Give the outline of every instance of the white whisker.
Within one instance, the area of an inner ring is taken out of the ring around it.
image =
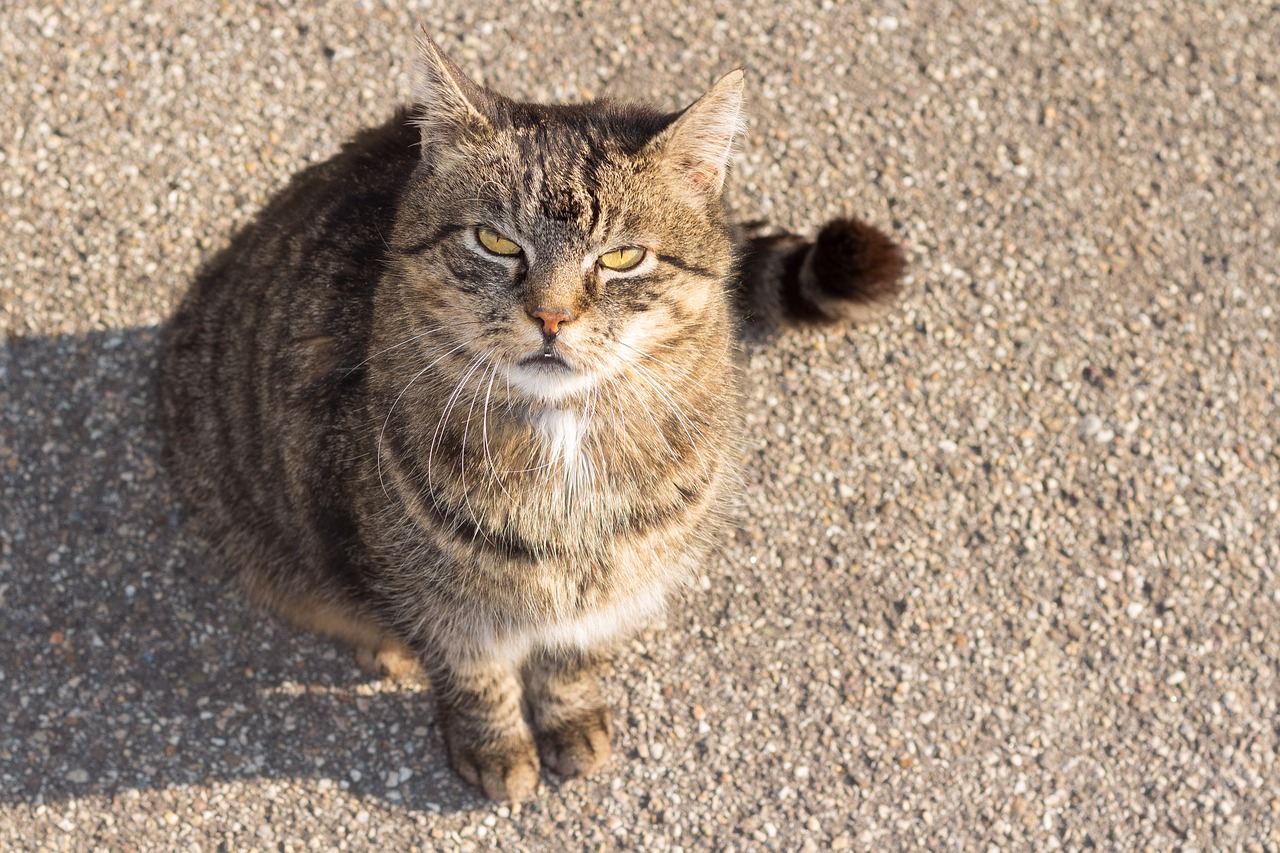
[[[472,506],[466,476],[467,439],[475,408],[481,390],[484,386],[483,379],[477,383],[472,402],[467,413],[460,450],[460,474],[462,485],[463,498],[478,534],[482,526]],[[488,361],[495,350],[491,349],[482,357],[483,361]]]
[[[672,459],[676,461],[680,458],[678,454],[666,439],[665,433],[637,388],[626,374],[618,374],[614,379],[624,383],[624,387],[629,391],[631,396],[639,405],[652,424],[657,435],[663,443]]]
[[[707,389],[704,383],[686,374],[654,356],[636,347],[621,341],[617,341],[616,345],[626,348],[666,369],[671,372],[680,375],[681,382],[689,382],[706,392]]]
[[[434,495],[433,487],[434,483],[434,454],[439,445],[447,421],[465,384],[474,371],[484,361],[484,355],[479,355],[471,360],[444,407],[432,437],[427,460],[428,489]]]
[[[488,462],[493,481],[499,486],[507,497],[512,497],[506,488],[503,477],[499,475],[490,449],[488,425],[489,419],[490,400],[494,381],[501,363],[495,359],[490,375],[485,397],[482,420],[482,444],[485,456]]]
[[[465,345],[460,343],[452,349],[437,358],[419,371],[414,376],[405,386],[393,402],[381,427],[376,445],[376,468],[380,485],[385,495],[390,497],[385,484],[382,471],[382,450],[383,440],[388,424],[399,401],[414,383],[429,370],[443,359]]]
[[[698,442],[694,438],[689,428],[698,433],[705,443],[710,444],[702,430],[687,417],[676,403],[672,401],[672,396],[665,387],[640,364],[633,364],[639,377],[646,382],[655,393],[655,397],[665,404],[681,425],[688,439],[704,470],[709,470],[705,459],[702,455]]]
[[[398,343],[385,348],[374,354],[369,356],[354,366],[345,370],[348,375],[378,357],[386,353],[444,329],[443,325],[431,329],[422,331]]]

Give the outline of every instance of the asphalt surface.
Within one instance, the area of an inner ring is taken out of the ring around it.
[[[500,3],[465,12],[427,3],[17,3],[0,10],[0,611],[0,848],[89,850],[520,849],[759,850],[1280,850],[1280,533],[1280,306],[1280,12],[1268,2],[885,2]],[[468,72],[517,97],[573,100],[605,93],[678,107],[735,64],[748,69],[750,128],[728,189],[734,211],[803,230],[848,211],[890,228],[908,248],[912,269],[903,303],[875,326],[749,341],[749,437],[739,521],[693,591],[620,655],[608,687],[619,721],[614,761],[593,779],[545,785],[519,809],[485,803],[447,770],[426,691],[369,680],[342,649],[264,618],[230,594],[218,564],[189,533],[156,461],[148,384],[158,327],[197,267],[299,167],[329,155],[356,128],[381,120],[407,92],[414,22],[423,21]]]

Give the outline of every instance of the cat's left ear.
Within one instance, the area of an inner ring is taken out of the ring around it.
[[[664,156],[687,186],[702,194],[718,196],[722,189],[736,142],[745,128],[742,113],[744,72],[736,68],[720,79],[707,92],[684,111],[654,142],[662,148]]]
[[[422,128],[424,145],[429,145],[442,137],[453,138],[460,132],[483,132],[493,128],[490,116],[492,94],[466,76],[444,53],[423,27],[418,37],[418,55],[414,70],[412,92],[415,103],[416,123]]]

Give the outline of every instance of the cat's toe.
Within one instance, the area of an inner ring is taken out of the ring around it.
[[[519,802],[531,796],[538,785],[540,768],[535,754],[531,752],[529,757],[523,758],[514,765],[490,765],[481,771],[481,787],[487,797],[496,801]]]
[[[608,708],[600,707],[557,727],[538,733],[539,751],[546,765],[562,776],[573,777],[590,774],[606,763],[611,754],[612,720]]]
[[[425,676],[420,663],[407,647],[395,640],[384,640],[380,646],[356,646],[355,651],[355,659],[358,666],[372,675],[397,681],[423,680]]]
[[[487,798],[497,801],[518,802],[530,796],[537,787],[540,769],[537,753],[532,743],[517,741],[508,743],[486,744],[477,748],[451,747],[449,751],[450,763],[458,774],[466,781],[481,790]]]
[[[398,681],[420,680],[426,677],[420,663],[407,648],[400,644],[396,643],[383,646],[375,655],[375,664],[379,672],[385,677]]]

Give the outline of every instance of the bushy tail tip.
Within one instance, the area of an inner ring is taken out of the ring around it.
[[[749,320],[777,325],[820,325],[841,322],[865,322],[883,311],[895,299],[906,264],[902,251],[884,232],[862,221],[850,218],[828,221],[813,242],[791,234],[754,237],[745,242],[740,279],[743,308]]]

